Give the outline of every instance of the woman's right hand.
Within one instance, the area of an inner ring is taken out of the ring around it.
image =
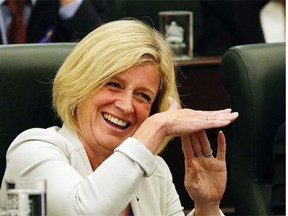
[[[167,111],[155,114],[146,119],[138,129],[133,136],[141,142],[154,154],[157,150],[161,142],[165,136],[180,136],[187,135],[207,129],[225,127],[237,118],[239,114],[236,112],[232,112],[232,109],[227,109],[215,111],[202,111],[190,109],[178,109],[178,104],[174,99],[170,98],[168,100],[170,107]]]

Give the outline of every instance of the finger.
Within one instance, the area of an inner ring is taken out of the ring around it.
[[[222,119],[210,119],[206,116],[206,117],[203,117],[202,116],[202,120],[198,121],[198,131],[205,129],[210,129],[215,128],[226,127],[228,125],[238,117],[229,117],[225,119],[224,118]],[[203,120],[203,118],[205,118],[205,120]]]
[[[204,153],[203,152],[200,141],[198,137],[199,132],[195,132],[197,133],[194,133],[190,135],[190,139],[192,143],[192,148],[195,156],[200,156]]]
[[[182,149],[184,156],[185,166],[186,170],[190,168],[191,166],[191,160],[194,156],[194,154],[191,144],[190,136],[188,135],[184,135],[186,136],[181,136],[182,145]]]
[[[224,120],[234,121],[237,117],[238,119],[239,114],[238,112],[234,112],[232,113],[223,113],[219,114],[215,115],[217,114],[212,114],[208,115],[208,119],[213,120],[222,120],[226,121]]]
[[[203,115],[218,115],[227,114],[231,114],[232,112],[232,110],[230,109],[224,109],[222,110],[209,111],[199,110],[195,110],[195,112],[196,112]]]
[[[169,110],[173,109],[175,109],[173,110],[178,109],[179,105],[178,104],[172,97],[168,97]]]
[[[188,135],[183,135],[185,136],[181,136],[182,146],[182,148],[184,155],[185,158],[190,158],[194,156],[194,154],[191,143],[190,136]]]
[[[213,121],[217,120],[222,121],[233,121],[240,115],[238,114],[240,113],[236,112],[231,113],[231,109],[225,109],[227,110],[210,111],[196,111],[201,118],[202,119],[208,121]]]
[[[218,139],[217,155],[217,157],[216,158],[222,161],[225,161],[226,149],[226,141],[224,133],[221,131],[219,131],[217,141]]]
[[[207,136],[205,130],[203,130],[199,132],[198,135],[200,142],[202,150],[204,156],[211,156],[212,152],[211,146]]]

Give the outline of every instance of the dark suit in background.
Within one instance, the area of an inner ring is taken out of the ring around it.
[[[260,22],[259,14],[261,9],[268,1],[264,0],[241,1],[237,0],[221,1],[201,0],[199,2],[202,15],[202,33],[199,40],[195,46],[195,52],[200,55],[222,55],[229,48],[235,45],[257,43],[265,42]]]
[[[84,0],[72,18],[63,21],[60,17],[58,13],[60,5],[59,0],[38,0],[32,10],[30,18],[28,24],[26,28],[27,39],[27,43],[37,43],[46,36],[48,31],[53,32],[53,34],[49,42],[68,42],[77,41],[81,39],[91,31],[97,27],[101,24],[109,21],[110,15],[109,8],[105,0]]]

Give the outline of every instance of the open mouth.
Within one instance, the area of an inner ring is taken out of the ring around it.
[[[123,129],[127,128],[130,125],[129,122],[127,122],[112,116],[110,114],[104,113],[103,116],[106,121],[111,123]]]

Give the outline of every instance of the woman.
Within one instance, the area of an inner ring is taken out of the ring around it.
[[[230,109],[217,111],[197,111],[189,109],[179,109],[179,99],[175,79],[173,57],[168,45],[159,33],[141,22],[134,20],[122,20],[108,23],[96,29],[81,41],[67,58],[55,77],[53,89],[53,105],[63,123],[62,128],[54,127],[46,129],[31,129],[22,133],[14,140],[7,153],[7,167],[4,179],[23,177],[39,177],[47,179],[47,199],[48,215],[180,215],[184,215],[179,198],[172,181],[172,176],[166,163],[157,154],[162,151],[171,137],[181,136],[186,165],[185,186],[195,204],[195,215],[220,215],[219,204],[226,186],[225,138],[222,132],[219,133],[217,158],[213,157],[211,148],[204,129],[226,126],[237,118],[238,113],[232,113]],[[2,208],[5,202],[5,183],[1,183]]]

